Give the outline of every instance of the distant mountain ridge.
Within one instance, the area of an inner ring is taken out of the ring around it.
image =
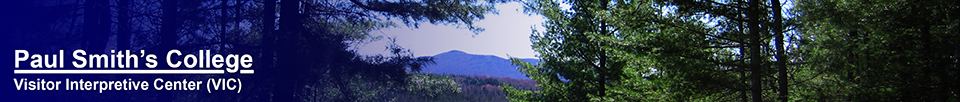
[[[517,70],[517,66],[511,64],[510,60],[492,55],[485,55],[471,54],[457,50],[453,50],[432,56],[436,64],[427,66],[421,71],[430,73],[445,74],[470,75],[484,75],[498,77],[505,77],[517,79],[529,79],[524,74]],[[528,59],[520,59],[534,64],[539,63],[539,59],[526,58]]]

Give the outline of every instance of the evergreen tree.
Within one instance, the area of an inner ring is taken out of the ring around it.
[[[829,0],[804,1],[798,2],[797,6],[803,25],[803,33],[806,40],[804,49],[809,52],[807,57],[811,63],[809,67],[821,75],[809,77],[810,82],[803,85],[802,98],[829,101],[955,101],[960,100],[957,95],[959,70],[956,56],[960,55],[959,48],[954,42],[960,41],[960,27],[959,6],[960,2],[952,0],[907,1]]]
[[[778,71],[769,66],[776,62],[782,62],[782,69],[786,69],[786,57],[771,59],[778,52],[786,52],[782,49],[774,49],[774,44],[785,44],[770,42],[772,35],[770,26],[780,21],[770,21],[770,12],[766,1],[704,1],[658,0],[623,1],[572,0],[564,1],[570,8],[561,8],[560,3],[552,0],[538,0],[528,4],[526,9],[545,16],[547,20],[544,24],[546,31],[536,32],[531,37],[535,51],[539,52],[542,62],[538,65],[531,65],[514,59],[514,63],[521,66],[520,70],[539,83],[540,91],[526,91],[507,88],[510,100],[519,101],[655,101],[689,101],[694,100],[709,101],[751,101],[775,100],[772,93],[778,87],[790,87],[786,85],[778,86],[774,81],[781,79],[786,82],[788,78],[775,78],[786,76],[785,70],[780,71],[782,76],[772,76]],[[784,89],[782,96],[789,94]]]

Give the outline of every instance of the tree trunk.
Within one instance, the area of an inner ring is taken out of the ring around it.
[[[155,51],[160,52],[167,50],[177,49],[177,42],[179,39],[178,30],[180,26],[178,18],[178,0],[163,0],[161,4],[162,9],[160,39],[161,37],[160,43]],[[169,102],[173,101],[174,96],[172,91],[166,90],[161,90],[158,92],[157,101],[160,102]],[[164,64],[159,64],[159,68],[172,68]],[[160,57],[164,57],[166,54],[159,56]]]
[[[130,41],[131,32],[130,29],[131,26],[129,22],[130,17],[129,16],[128,12],[130,11],[129,6],[129,4],[130,0],[118,0],[118,7],[119,7],[118,11],[117,38],[116,36],[117,42],[117,49],[120,50],[128,50],[131,48]]]
[[[229,22],[229,21],[226,15],[227,15],[227,4],[228,0],[221,0],[220,4],[219,6],[221,7],[220,12],[220,20],[219,18],[220,26],[220,34],[218,34],[217,38],[219,42],[225,42],[225,36],[227,33],[227,22]],[[217,45],[222,48],[220,49],[226,49],[225,46],[226,48],[225,44],[221,43]],[[217,50],[221,53],[224,53],[224,50]]]
[[[106,45],[106,38],[105,36],[108,30],[103,29],[110,29],[103,25],[109,25],[109,16],[103,16],[108,14],[104,14],[110,12],[103,12],[110,9],[104,9],[104,0],[86,0],[84,3],[84,20],[83,39],[82,47],[89,53],[103,53]]]
[[[277,60],[276,62],[277,66],[273,69],[275,74],[275,81],[273,101],[278,102],[289,102],[298,101],[299,98],[295,96],[295,92],[298,87],[294,84],[295,80],[291,80],[297,75],[290,70],[296,69],[293,67],[303,67],[301,66],[293,66],[300,61],[293,57],[297,56],[295,49],[289,49],[285,50],[277,50]],[[301,32],[303,27],[300,14],[299,13],[299,0],[282,0],[280,3],[280,13],[282,18],[280,18],[280,33],[276,37],[278,41],[284,41],[295,42],[290,40],[295,36],[298,36]],[[296,45],[278,43],[276,44],[282,48],[296,47]]]
[[[164,0],[161,5],[162,9],[162,14],[161,19],[162,21],[160,34],[161,38],[161,41],[159,45],[158,50],[167,50],[176,49],[177,43],[179,39],[178,30],[180,25],[178,18],[178,0]]]
[[[274,59],[275,61],[275,51],[273,50],[275,45],[275,39],[274,34],[276,14],[275,16],[276,0],[264,0],[264,7],[261,21],[262,25],[261,32],[262,39],[260,47],[262,52],[260,53],[262,54],[260,59],[263,61],[260,68],[266,69],[268,70],[272,70],[276,69]],[[267,75],[272,76],[279,75],[283,73],[267,73]],[[264,102],[268,100],[266,100],[260,100]],[[276,87],[272,89],[277,89]]]
[[[761,42],[760,26],[759,28],[760,22],[759,20],[761,8],[760,10],[759,0],[750,0],[749,3],[749,10],[747,15],[749,20],[748,24],[750,41],[749,46],[750,63],[751,73],[750,77],[751,77],[752,100],[755,102],[761,102],[763,101],[761,76],[763,72],[761,66],[762,60],[765,58],[761,58]]]
[[[109,1],[105,0],[97,0],[95,12],[99,13],[98,26],[99,27],[95,28],[97,31],[90,43],[92,45],[90,48],[88,52],[99,52],[97,53],[105,52],[108,39],[111,32],[112,14],[110,9],[108,8],[110,5]]]
[[[275,23],[276,15],[275,17],[276,0],[264,0],[264,10],[262,16],[263,16],[261,20],[262,24],[261,32],[262,40],[260,47],[262,50],[262,60],[267,64],[260,64],[264,65],[263,68],[269,69],[274,66],[274,59],[275,54],[273,49],[275,45],[275,38],[273,34],[275,27]]]
[[[131,24],[129,23],[130,17],[129,13],[131,10],[129,9],[130,5],[130,0],[117,0],[117,8],[118,16],[116,40],[116,47],[117,51],[129,50],[131,49],[130,40],[131,33],[130,28],[131,30]],[[133,101],[129,92],[119,93],[119,101]],[[127,78],[131,77],[131,75],[116,75],[120,78]],[[127,68],[133,68],[132,64],[125,64]],[[130,51],[133,52],[135,51]]]
[[[779,97],[778,97],[781,102],[785,102],[789,100],[787,98],[788,96],[788,81],[789,81],[787,73],[787,68],[786,64],[787,60],[784,55],[785,54],[784,41],[784,35],[782,31],[782,18],[780,0],[771,0],[772,5],[773,9],[772,13],[774,13],[773,16],[774,24],[772,25],[773,31],[775,35],[776,55],[776,64],[778,71]]]

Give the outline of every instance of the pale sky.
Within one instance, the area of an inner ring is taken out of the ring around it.
[[[538,15],[530,15],[523,13],[523,6],[519,3],[498,4],[495,9],[499,10],[499,14],[487,14],[485,19],[474,22],[478,25],[486,30],[476,35],[470,31],[463,25],[459,28],[455,25],[434,25],[427,23],[422,23],[418,29],[401,25],[395,28],[387,28],[371,32],[372,35],[381,35],[387,37],[396,37],[397,43],[405,48],[410,49],[417,56],[430,56],[445,52],[452,50],[460,50],[469,53],[475,54],[494,55],[504,58],[512,57],[523,58],[536,58],[535,53],[531,48],[531,43],[529,38],[531,34],[531,27],[542,30],[541,22],[544,21],[543,17]],[[379,41],[373,42],[364,45],[354,46],[358,48],[358,53],[367,55],[378,54],[390,54],[384,49],[389,40],[384,39]]]

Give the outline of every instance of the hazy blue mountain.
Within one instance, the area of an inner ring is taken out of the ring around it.
[[[473,75],[484,75],[496,77],[505,77],[517,79],[529,79],[524,74],[517,70],[518,66],[512,65],[508,59],[502,58],[492,55],[483,55],[469,54],[465,52],[457,50],[453,50],[451,51],[439,54],[433,56],[436,64],[427,66],[422,70],[425,72],[443,74]],[[538,63],[539,59],[522,59],[522,60],[533,63]]]

